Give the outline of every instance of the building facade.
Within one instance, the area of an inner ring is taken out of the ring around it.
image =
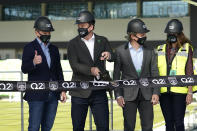
[[[106,1],[102,0],[97,1],[95,0],[5,0],[0,0],[0,59],[17,58],[21,58],[23,46],[35,38],[33,26],[35,19],[40,16],[47,16],[51,19],[54,26],[55,30],[52,34],[51,42],[59,47],[62,60],[67,58],[67,53],[66,49],[68,41],[77,35],[77,26],[73,23],[75,23],[75,19],[80,11],[87,10],[91,11],[95,15],[96,19],[95,33],[101,35],[106,36],[109,40],[113,48],[125,43],[126,41],[125,37],[126,33],[127,24],[130,20],[136,18],[140,18],[144,20],[148,28],[152,31],[148,35],[148,40],[147,44],[149,44],[152,46],[165,42],[166,36],[164,32],[164,29],[168,21],[173,18],[176,18],[182,21],[184,26],[184,32],[188,38],[195,39],[195,38],[191,33],[192,30],[191,25],[196,26],[191,22],[195,21],[194,13],[192,14],[196,9],[196,7],[192,6],[187,3],[180,0],[137,0],[110,0]]]

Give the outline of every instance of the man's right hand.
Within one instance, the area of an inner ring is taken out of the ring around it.
[[[99,76],[100,74],[99,75],[100,70],[96,67],[91,67],[91,74],[94,76]]]
[[[63,103],[65,103],[67,99],[66,92],[64,91],[62,91],[60,95],[60,101]]]
[[[117,97],[116,100],[119,106],[123,108],[125,104],[124,98],[121,96],[119,97]]]
[[[35,51],[35,55],[33,61],[34,65],[41,64],[42,62],[42,58],[40,54],[39,56],[36,49]]]

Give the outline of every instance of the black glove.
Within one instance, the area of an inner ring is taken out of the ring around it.
[[[95,77],[96,80],[99,81],[112,81],[112,80],[109,74],[109,71],[105,70],[105,71],[98,73],[100,74],[100,78]]]

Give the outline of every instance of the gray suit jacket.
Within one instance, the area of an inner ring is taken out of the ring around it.
[[[110,45],[107,39],[108,38],[102,37],[104,36],[99,36],[95,34],[94,53],[94,62],[92,59],[88,49],[84,42],[83,42],[79,36],[76,37],[69,42],[68,47],[68,59],[73,72],[72,80],[75,81],[92,81],[94,80],[94,76],[91,73],[91,67],[97,67],[101,70],[99,71],[104,71],[105,69],[105,62],[100,60],[101,54],[102,52],[107,51],[111,53],[111,60],[109,61],[113,61],[114,59],[115,58]],[[79,91],[70,91],[70,95],[73,96],[83,98],[87,98],[90,96],[91,92],[91,90],[81,90]]]
[[[132,60],[128,46],[128,42],[127,44],[121,46],[116,49],[116,58],[114,66],[114,72],[113,76],[114,80],[134,79],[159,76],[157,64],[157,56],[154,51],[149,49],[143,48],[143,60],[141,72],[140,76],[138,76],[137,72],[132,61]],[[137,87],[131,88],[133,87],[129,88],[120,88],[115,90],[115,97],[122,96],[124,97],[125,101],[131,101],[135,100],[138,94],[138,92],[139,88]],[[146,100],[150,100],[152,98],[152,94],[160,94],[160,88],[141,88],[142,94]]]

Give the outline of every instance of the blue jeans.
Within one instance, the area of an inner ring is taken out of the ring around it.
[[[58,103],[57,97],[51,92],[50,91],[49,96],[47,101],[28,101],[29,107],[29,122],[28,131],[39,131],[40,129],[40,124],[41,126],[41,131],[50,131],[52,128],[56,114]]]

